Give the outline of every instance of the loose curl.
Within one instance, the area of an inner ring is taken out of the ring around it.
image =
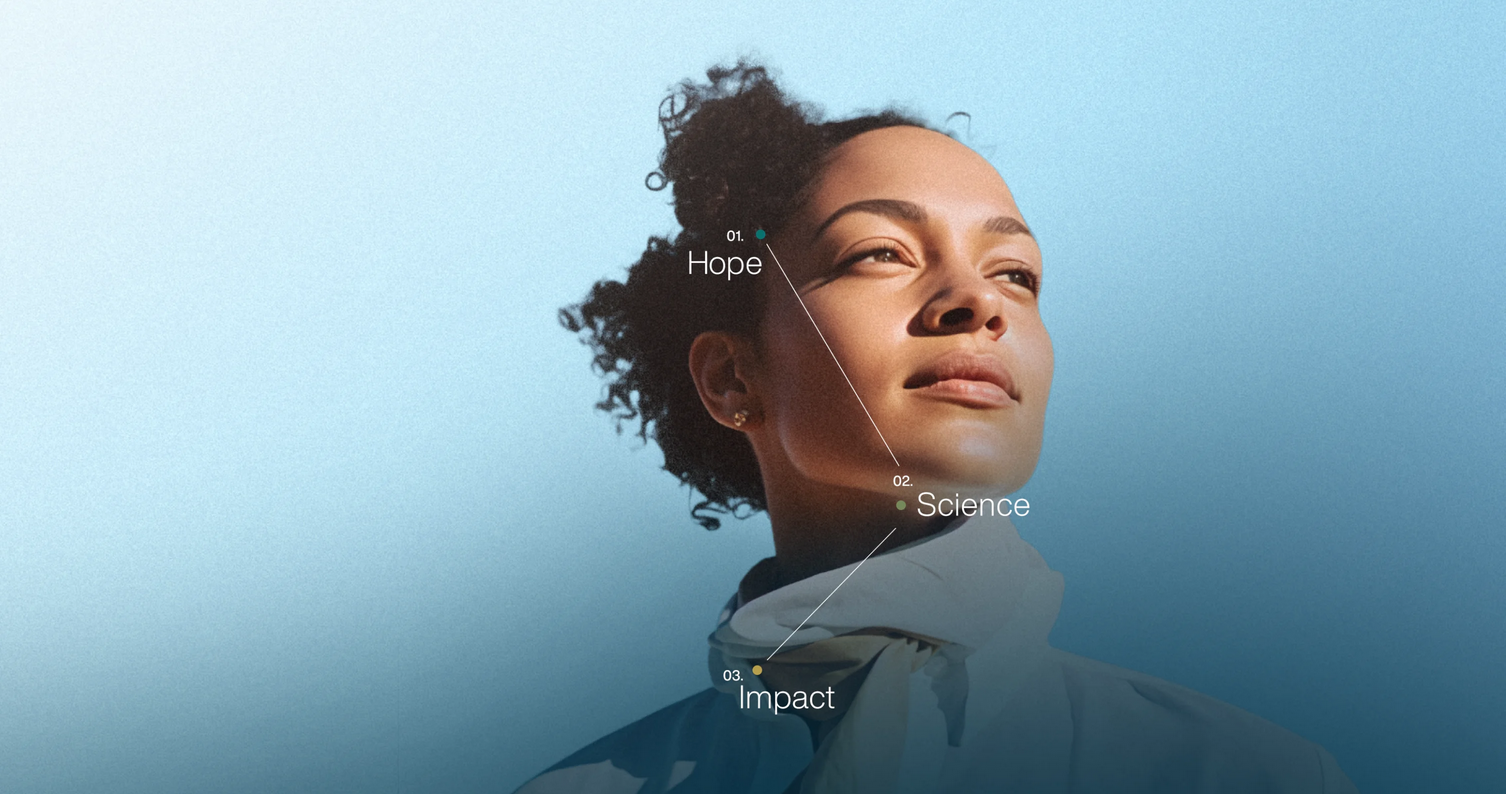
[[[728,243],[727,232],[735,229],[750,237],[757,228],[776,234],[798,209],[832,149],[862,132],[893,126],[927,126],[894,109],[825,123],[818,108],[788,99],[763,66],[740,60],[736,65],[709,68],[706,83],[682,81],[660,104],[659,122],[666,140],[657,169],[645,179],[649,190],[672,188],[675,217],[683,229],[675,237],[652,236],[624,282],[605,279],[594,284],[584,301],[560,310],[560,323],[593,350],[592,367],[606,379],[605,395],[596,407],[614,416],[620,433],[624,423],[639,420],[638,437],[655,441],[664,453],[664,469],[705,497],[690,512],[706,530],[721,526],[714,513],[744,516],[767,508],[760,468],[747,437],[714,421],[701,402],[687,362],[691,342],[704,331],[723,331],[755,338],[765,305],[753,278],[719,278],[687,273],[689,251],[707,252],[707,256],[748,256],[749,242]]]

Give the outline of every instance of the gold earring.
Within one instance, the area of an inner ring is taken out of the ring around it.
[[[734,414],[732,419],[735,427],[741,428],[746,423],[749,418],[749,413],[745,410],[740,410]]]

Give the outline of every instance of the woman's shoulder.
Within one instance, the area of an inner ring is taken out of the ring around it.
[[[1219,791],[1349,793],[1357,791],[1325,749],[1265,719],[1201,693],[1155,677],[1051,648],[1020,694],[979,737],[978,748],[1008,747],[1014,752],[987,753],[977,771],[988,782],[1066,780],[1074,791]],[[518,794],[582,792],[589,794],[639,794],[686,789],[723,792],[747,791],[765,776],[788,778],[809,756],[809,738],[803,723],[787,738],[774,725],[740,717],[735,697],[708,688],[608,734],[549,768],[519,789]]]
[[[1149,779],[1185,778],[1186,786],[1173,785],[1162,790],[1223,790],[1353,792],[1354,788],[1331,755],[1319,745],[1254,714],[1194,690],[1142,673],[1052,648],[1050,668],[1058,675],[1069,710],[1074,769],[1089,773],[1100,772],[1120,780],[1141,773]]]
[[[715,756],[719,773],[732,780],[747,779],[757,764],[758,738],[746,734],[757,728],[747,720],[735,719],[736,700],[710,687],[610,733],[560,761],[519,788],[516,794],[637,794],[669,790],[683,781],[705,760]]]

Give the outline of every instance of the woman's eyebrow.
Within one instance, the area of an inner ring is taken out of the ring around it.
[[[1009,216],[997,216],[983,223],[983,231],[1005,235],[1023,234],[1033,238],[1033,234],[1023,221]]]
[[[911,222],[923,222],[928,218],[925,210],[919,205],[909,201],[890,199],[870,199],[852,202],[836,210],[816,229],[811,238],[812,243],[833,223],[842,216],[854,212],[866,212]]]

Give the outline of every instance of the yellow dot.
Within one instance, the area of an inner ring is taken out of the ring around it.
[[[755,665],[751,668],[754,675],[761,675],[763,671],[762,667],[759,665]]]

